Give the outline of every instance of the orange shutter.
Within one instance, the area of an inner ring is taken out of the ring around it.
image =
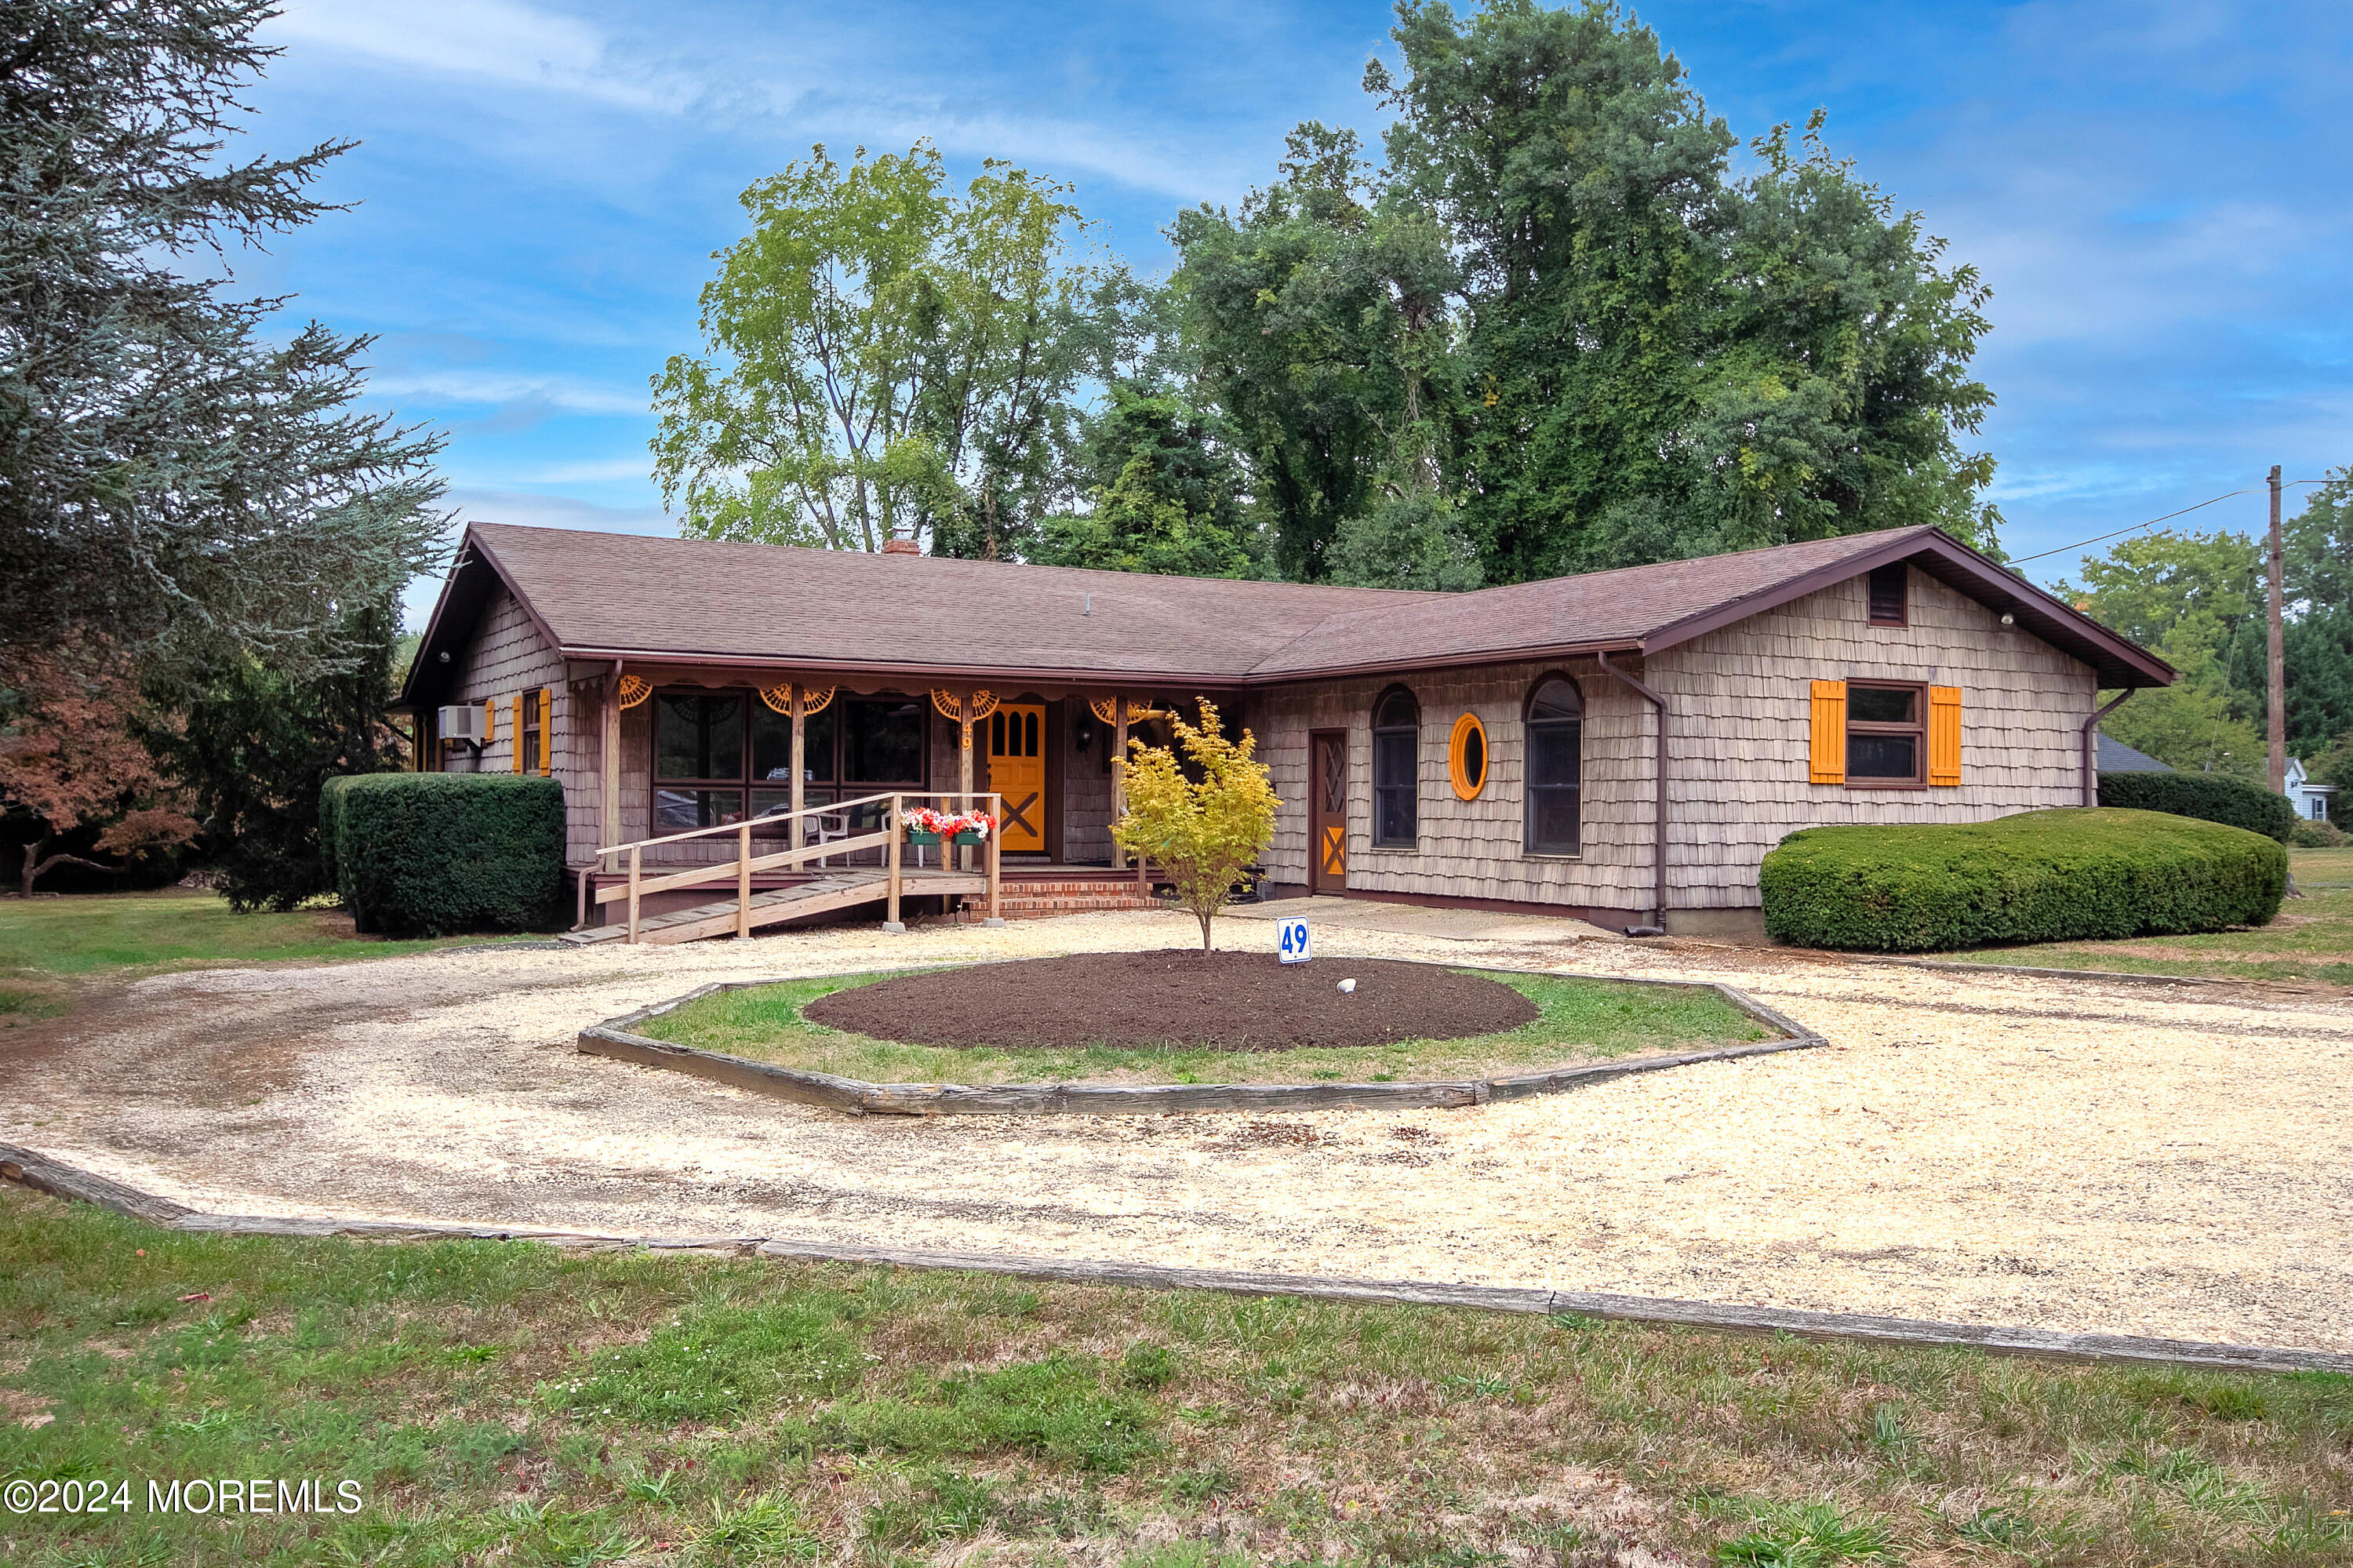
[[[1811,683],[1810,781],[1816,784],[1843,784],[1845,776],[1846,761],[1847,685],[1843,681],[1815,680]]]
[[[497,706],[495,698],[486,698],[484,702],[485,714],[482,744],[485,748],[495,739]]]
[[[1962,694],[1959,688],[1933,686],[1929,689],[1927,781],[1933,786],[1958,786],[1962,780],[1961,750]]]
[[[539,718],[538,770],[543,777],[552,774],[553,735],[552,721],[553,715],[552,688],[542,688],[539,696]]]
[[[523,697],[519,692],[512,699],[512,741],[511,748],[512,758],[512,770],[519,773],[524,771],[527,765],[524,754]]]

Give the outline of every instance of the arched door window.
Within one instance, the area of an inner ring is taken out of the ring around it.
[[[1528,853],[1569,856],[1581,853],[1581,731],[1583,706],[1581,694],[1573,679],[1556,673],[1540,680],[1528,696],[1525,724],[1526,735],[1525,845]]]
[[[1418,841],[1418,705],[1410,692],[1399,685],[1384,692],[1375,705],[1372,725],[1374,844],[1385,848],[1416,848]]]

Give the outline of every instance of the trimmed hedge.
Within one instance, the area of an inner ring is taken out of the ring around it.
[[[2286,842],[2298,819],[2287,797],[2238,779],[2212,774],[2177,772],[2137,772],[2101,775],[2097,787],[2100,806],[2165,812],[2235,826]]]
[[[1767,930],[1777,940],[1811,947],[1851,950],[1928,951],[1996,945],[2206,931],[2266,923],[2276,914],[2287,883],[2286,852],[2276,841],[2242,829],[2157,811],[2068,808],[2025,813],[1982,823],[1824,827],[1791,833],[1764,859],[1761,879]]]
[[[445,935],[480,929],[548,929],[563,925],[565,813],[561,785],[552,779],[507,775],[390,773],[335,779],[321,792],[322,846],[344,903],[361,930],[402,935]]]

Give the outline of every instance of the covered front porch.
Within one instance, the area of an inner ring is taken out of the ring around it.
[[[998,884],[990,903],[1008,917],[1151,906],[1151,883],[1112,842],[1111,825],[1120,809],[1116,758],[1131,735],[1163,743],[1176,693],[1060,686],[1007,691],[892,678],[623,663],[592,673],[573,667],[571,712],[597,721],[586,751],[596,766],[571,770],[567,858],[583,928],[620,918],[634,857],[640,922],[665,919],[732,893],[771,907],[808,899],[792,890],[820,880],[858,884],[888,868],[892,809],[987,810],[998,826],[985,847],[949,852],[902,842],[902,897],[915,916],[978,910],[977,888],[949,887],[938,874],[976,876],[993,857]],[[790,920],[837,915],[810,907]]]

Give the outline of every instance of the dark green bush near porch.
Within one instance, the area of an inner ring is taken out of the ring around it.
[[[336,779],[322,790],[320,809],[323,853],[341,895],[361,930],[399,935],[444,935],[474,930],[543,930],[563,925],[565,814],[562,787],[551,779],[526,776],[394,773]]]
[[[1980,823],[1825,827],[1792,833],[1766,856],[1760,874],[1767,929],[1778,940],[1810,947],[1852,950],[1932,951],[1996,945],[2210,931],[2266,923],[2276,914],[2287,880],[2286,851],[2274,840],[2240,828],[2163,812],[2101,808],[2047,810]]]
[[[2099,778],[2098,791],[2100,806],[2167,812],[2240,827],[2284,842],[2294,832],[2298,818],[2287,797],[2235,779],[2209,774],[2176,772],[2112,773]]]

